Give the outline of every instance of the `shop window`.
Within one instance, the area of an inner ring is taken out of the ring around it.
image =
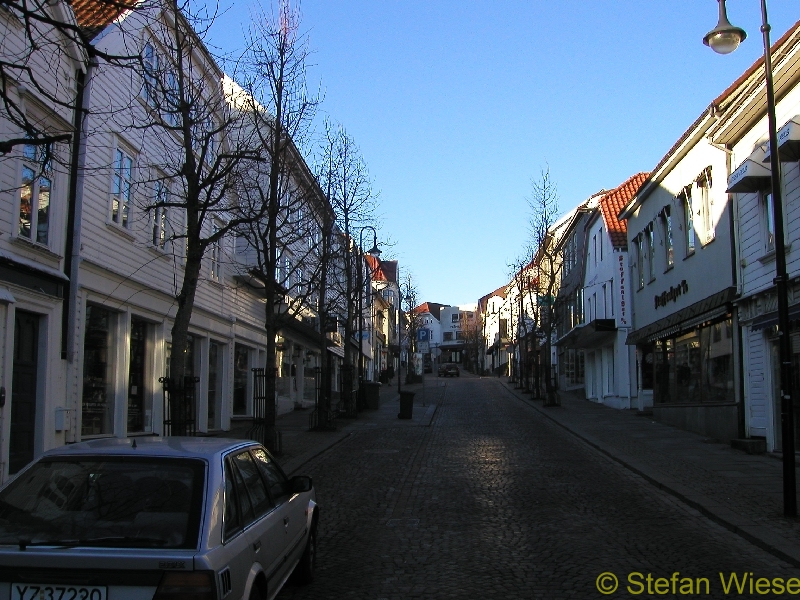
[[[152,353],[154,333],[152,324],[132,316],[131,325],[129,355],[130,359],[128,381],[127,429],[129,433],[147,432],[152,431],[152,390],[149,383],[153,380],[152,367]]]
[[[233,415],[238,416],[242,416],[247,414],[248,406],[250,371],[250,348],[236,342],[234,349],[233,396]]]
[[[709,326],[705,326],[686,334],[656,342],[654,402],[659,403],[694,403],[734,402],[733,377],[733,346],[730,331],[730,322],[726,320]]]
[[[207,405],[208,417],[207,421],[208,429],[217,429],[221,427],[221,423],[220,419],[221,413],[223,366],[223,353],[224,345],[212,340],[209,344],[208,377],[208,388]]]
[[[116,387],[113,378],[115,363],[115,336],[116,314],[98,306],[88,305],[86,312],[83,357],[83,382],[81,432],[81,436],[108,435],[113,433],[113,419]]]

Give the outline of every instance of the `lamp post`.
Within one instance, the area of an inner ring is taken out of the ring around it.
[[[399,264],[398,262],[396,277],[398,285],[398,296],[397,319],[397,329],[398,361],[397,365],[398,387],[398,394],[400,394],[402,390],[401,384],[402,378],[401,374],[402,360],[402,287],[400,283]]]
[[[761,0],[762,25],[765,77],[769,134],[772,198],[775,234],[775,253],[776,275],[774,281],[778,303],[778,320],[780,379],[781,428],[782,434],[784,515],[788,517],[797,517],[792,369],[792,361],[788,299],[788,284],[786,264],[783,209],[782,200],[773,79],[770,45],[770,26],[768,22],[766,0]],[[746,37],[745,31],[730,24],[726,14],[725,0],[719,0],[719,23],[703,39],[704,43],[720,54],[727,54],[734,51]]]
[[[363,232],[368,229],[372,231],[373,237],[373,247],[366,253],[378,259],[381,253],[377,245],[377,233],[373,226],[365,226],[360,229],[359,237],[358,286],[358,305],[359,335],[358,380],[359,384],[358,393],[358,408],[364,407],[364,364],[363,341],[364,326],[363,301],[366,292],[363,278],[364,270],[364,266],[361,258],[365,256],[363,252]]]

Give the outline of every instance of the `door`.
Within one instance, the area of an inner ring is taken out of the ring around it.
[[[15,329],[12,377],[11,422],[9,444],[9,474],[16,473],[34,459],[34,448],[36,413],[38,351],[39,337],[39,316],[25,311],[15,311]]]

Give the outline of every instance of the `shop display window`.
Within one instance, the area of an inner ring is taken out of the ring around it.
[[[113,378],[115,358],[114,353],[114,329],[116,314],[97,306],[89,305],[86,311],[86,316],[83,355],[83,382],[81,428],[81,436],[106,435],[113,433],[113,420],[115,389]]]

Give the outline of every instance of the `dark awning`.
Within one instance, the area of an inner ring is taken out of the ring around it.
[[[617,331],[616,323],[615,319],[595,319],[594,321],[577,326],[557,341],[555,345],[563,347],[574,348],[578,349],[595,347],[609,341],[613,340],[614,335]]]
[[[651,342],[692,328],[704,322],[727,314],[731,309],[730,304],[736,295],[736,287],[730,287],[709,297],[639,329],[632,331],[627,337],[626,344],[633,345],[643,342]]]
[[[320,334],[315,328],[295,318],[288,317],[283,320],[278,328],[278,332],[285,337],[301,343],[307,346],[311,349],[319,349],[320,345]],[[326,339],[326,344],[332,343]]]
[[[749,193],[756,192],[770,188],[771,184],[771,171],[763,165],[758,163],[754,160],[748,158],[728,177],[728,187],[725,193]]]
[[[778,314],[776,310],[775,312],[768,313],[755,318],[750,325],[751,330],[761,330],[778,324]],[[793,306],[789,307],[789,321],[796,321],[800,320],[800,304],[798,304]]]
[[[800,114],[788,122],[777,132],[777,136],[779,152],[779,158],[781,162],[797,162],[800,158]],[[763,162],[769,162],[771,159],[771,150],[768,143],[766,153]]]

